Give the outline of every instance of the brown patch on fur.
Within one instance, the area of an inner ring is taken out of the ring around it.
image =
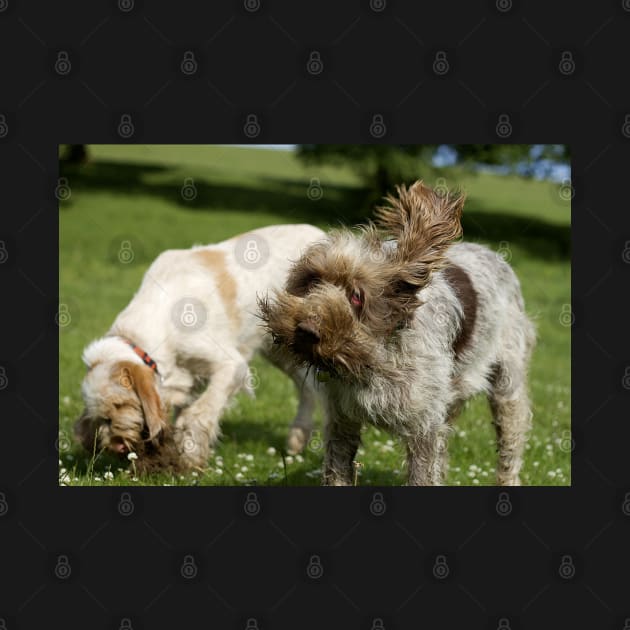
[[[240,319],[240,314],[236,306],[237,296],[237,286],[232,276],[227,270],[225,253],[218,250],[200,249],[193,252],[193,254],[203,266],[210,270],[214,277],[219,291],[220,296],[226,311],[229,319],[233,324],[234,328],[238,328]]]
[[[148,366],[128,361],[122,361],[114,365],[112,369],[112,378],[117,380],[120,385],[126,389],[133,389],[138,397],[142,406],[143,414],[148,433],[148,437],[150,441],[156,442],[160,433],[167,426],[166,413],[161,401],[154,382],[155,374]]]
[[[445,278],[451,287],[456,293],[462,307],[463,313],[460,330],[453,343],[453,349],[457,358],[458,358],[468,345],[470,341],[476,318],[477,306],[477,294],[467,273],[460,267],[456,265],[450,265],[443,270]]]

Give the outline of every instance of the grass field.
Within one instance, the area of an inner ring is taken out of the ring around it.
[[[352,224],[369,215],[365,193],[352,172],[336,167],[303,167],[290,152],[219,146],[90,146],[91,163],[78,167],[61,167],[72,194],[60,203],[60,303],[66,306],[60,329],[59,383],[60,483],[67,485],[319,485],[322,461],[321,434],[317,432],[303,456],[285,457],[282,451],[289,423],[298,403],[291,381],[258,357],[253,363],[259,382],[255,400],[238,394],[222,421],[223,437],[206,472],[137,478],[127,464],[100,454],[94,462],[72,440],[72,424],[82,411],[80,385],[85,369],[80,359],[83,346],[104,333],[138,287],[148,265],[163,250],[222,240],[250,229],[274,223],[310,222],[324,228],[341,223]],[[570,306],[570,203],[555,184],[504,176],[449,172],[445,183],[462,187],[469,193],[463,220],[465,238],[500,250],[511,262],[521,281],[528,312],[537,325],[539,340],[533,358],[530,383],[534,409],[534,427],[527,450],[522,480],[525,485],[570,485],[570,357],[571,351]],[[493,485],[496,451],[487,401],[481,398],[471,401],[458,420],[450,445],[449,485]],[[403,448],[392,436],[368,427],[356,459],[362,463],[359,485],[401,485],[405,480]],[[121,264],[118,254],[122,246],[132,248],[133,262]],[[318,200],[309,199],[308,190],[320,183],[324,196]],[[194,200],[181,193],[183,185],[194,185]]]

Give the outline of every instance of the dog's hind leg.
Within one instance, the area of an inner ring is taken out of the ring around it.
[[[287,453],[294,455],[303,451],[310,438],[313,428],[313,416],[319,395],[315,388],[311,377],[307,376],[306,369],[296,367],[289,363],[281,360],[271,352],[263,350],[262,354],[274,365],[289,375],[295,384],[299,398],[297,412],[291,423],[287,439]]]
[[[508,397],[503,396],[497,392],[493,392],[490,397],[490,402],[497,439],[498,456],[497,475],[497,485],[521,485],[519,476],[523,461],[523,454],[527,439],[527,433],[530,427],[530,406],[528,397],[524,387],[520,387]]]
[[[497,480],[497,485],[520,485],[520,472],[523,461],[523,455],[527,439],[527,434],[531,426],[531,408],[526,386],[526,364],[502,363],[496,367],[494,382],[489,397],[496,434],[498,455]]]
[[[491,390],[488,396],[496,432],[498,454],[497,485],[520,485],[520,474],[528,432],[531,427],[532,411],[527,389],[527,374],[529,361],[535,341],[534,327],[523,314],[520,326],[514,325],[510,330],[509,338],[504,341],[502,356],[495,366]]]
[[[306,375],[304,370],[299,370],[291,374],[299,393],[299,401],[296,415],[291,425],[287,439],[287,451],[291,454],[296,454],[302,452],[309,440],[313,429],[313,416],[318,395],[311,381]]]

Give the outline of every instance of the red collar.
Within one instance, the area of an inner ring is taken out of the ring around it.
[[[129,340],[125,339],[125,341],[149,368],[151,368],[156,374],[160,374],[159,373],[156,362],[151,358],[149,354],[140,347]]]

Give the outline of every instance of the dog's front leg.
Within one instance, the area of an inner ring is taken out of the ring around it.
[[[323,485],[334,486],[348,486],[353,484],[353,468],[352,464],[360,442],[360,423],[343,415],[336,409],[331,407],[327,410],[329,416],[325,431],[325,453],[324,462]]]
[[[432,486],[443,485],[446,472],[447,452],[447,427],[432,428],[425,433],[407,439],[408,485],[421,486]]]
[[[247,373],[247,365],[245,361],[231,360],[214,366],[207,389],[188,407],[181,410],[176,421],[175,438],[183,466],[191,468],[203,468],[207,465],[210,454],[210,449],[216,441],[220,433],[219,420],[229,398],[242,384]]]

